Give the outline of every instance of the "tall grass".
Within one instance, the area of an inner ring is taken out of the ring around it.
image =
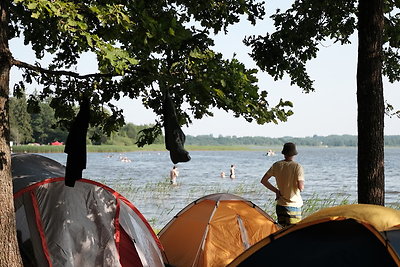
[[[22,145],[18,146],[13,146],[12,148],[12,152],[17,153],[62,153],[64,150],[64,146],[56,146],[44,145],[40,146],[26,145]]]
[[[159,230],[182,209],[194,201],[204,196],[215,193],[229,193],[240,196],[251,201],[266,212],[275,220],[277,220],[275,209],[276,202],[271,194],[266,194],[264,189],[256,185],[239,184],[229,189],[218,185],[210,185],[193,188],[182,192],[180,187],[171,186],[167,177],[164,180],[146,183],[139,186],[131,182],[124,183],[118,182],[110,186],[117,191],[129,199],[144,215],[154,229]],[[310,197],[305,198],[302,210],[303,218],[321,209],[334,206],[348,204],[353,204],[348,198],[347,194],[323,195],[319,195],[315,194]]]
[[[305,200],[304,203],[302,210],[302,213],[304,217],[316,212],[317,211],[326,208],[341,205],[355,204],[357,202],[353,201],[350,201],[348,196],[344,194],[331,194],[327,196],[321,196],[317,194],[313,194],[312,197]],[[338,196],[343,196],[342,198],[338,198]]]

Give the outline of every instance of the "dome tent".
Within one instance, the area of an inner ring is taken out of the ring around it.
[[[162,247],[157,237],[144,217],[128,200],[112,189],[100,183],[85,179],[78,180],[73,188],[64,185],[64,166],[48,158],[33,154],[14,154],[12,158],[12,167],[14,191],[14,202],[16,214],[17,236],[24,265],[31,266],[163,266]]]
[[[207,195],[193,202],[180,211],[158,234],[165,251],[165,255],[169,263],[174,267],[201,266],[224,266],[234,259],[238,255],[258,241],[279,229],[279,227],[272,218],[253,203],[238,196],[225,193]]]
[[[322,209],[310,215],[303,219],[300,223],[306,223],[314,221],[326,220],[347,219],[354,219],[358,221],[367,223],[373,226],[376,230],[380,231],[384,231],[393,227],[400,225],[400,211],[390,208],[378,205],[364,204],[351,204],[349,205],[341,205]]]
[[[281,230],[265,238],[240,255],[228,265],[228,267],[265,266],[266,262],[270,265],[290,266],[294,265],[299,266],[400,266],[400,261],[395,251],[381,232],[400,223],[400,211],[375,205],[355,204],[353,205],[346,205],[324,209],[309,216],[297,224]]]
[[[354,204],[352,205],[343,205],[324,209],[312,214],[303,220],[302,223],[306,223],[310,221],[320,220],[326,218],[336,219],[337,218],[351,218],[371,225],[382,234],[385,241],[389,243],[396,253],[400,256],[400,211],[396,209],[376,205],[360,204]]]

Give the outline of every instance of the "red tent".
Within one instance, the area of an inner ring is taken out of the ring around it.
[[[63,145],[63,143],[61,142],[56,141],[51,143],[52,146],[56,146]]]
[[[59,163],[43,156],[32,154],[13,154],[12,161],[14,199],[19,246],[25,266],[106,266],[129,267],[164,267],[162,256],[163,247],[147,221],[135,206],[117,192],[100,183],[85,179],[80,179],[73,188],[64,185],[64,179],[65,167]]]

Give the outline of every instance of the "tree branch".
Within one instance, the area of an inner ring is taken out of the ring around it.
[[[121,76],[123,75],[117,74],[113,74],[109,73],[105,74],[99,73],[95,73],[83,75],[81,75],[78,73],[72,71],[60,70],[51,70],[43,68],[39,66],[32,65],[12,58],[11,63],[13,66],[17,66],[19,68],[23,68],[43,73],[59,76],[68,76],[73,77],[79,79],[100,78],[108,78]]]

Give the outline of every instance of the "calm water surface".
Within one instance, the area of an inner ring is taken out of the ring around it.
[[[267,157],[263,151],[195,151],[189,152],[192,158],[190,162],[177,164],[179,171],[178,186],[170,186],[169,181],[169,172],[173,165],[169,158],[169,152],[148,152],[110,153],[88,153],[88,161],[87,168],[84,172],[84,177],[103,183],[122,194],[134,204],[154,228],[160,229],[178,212],[193,201],[201,197],[212,193],[227,192],[242,196],[265,210],[270,214],[274,216],[274,194],[263,187],[260,183],[260,179],[273,162],[282,159],[282,155],[278,152],[273,156]],[[321,202],[338,204],[342,201],[354,202],[357,198],[357,148],[305,148],[299,147],[299,155],[294,159],[304,166],[305,174],[305,189],[302,195],[305,202],[305,211],[311,200],[319,199]],[[400,176],[400,148],[386,148],[385,156],[386,205],[392,205],[400,203],[400,184],[398,180]],[[58,161],[62,164],[66,164],[66,154],[59,153],[43,155]],[[231,163],[236,166],[236,179],[232,180],[228,177]],[[122,162],[119,157],[127,157],[131,162]],[[228,178],[219,178],[222,171],[226,173]]]

